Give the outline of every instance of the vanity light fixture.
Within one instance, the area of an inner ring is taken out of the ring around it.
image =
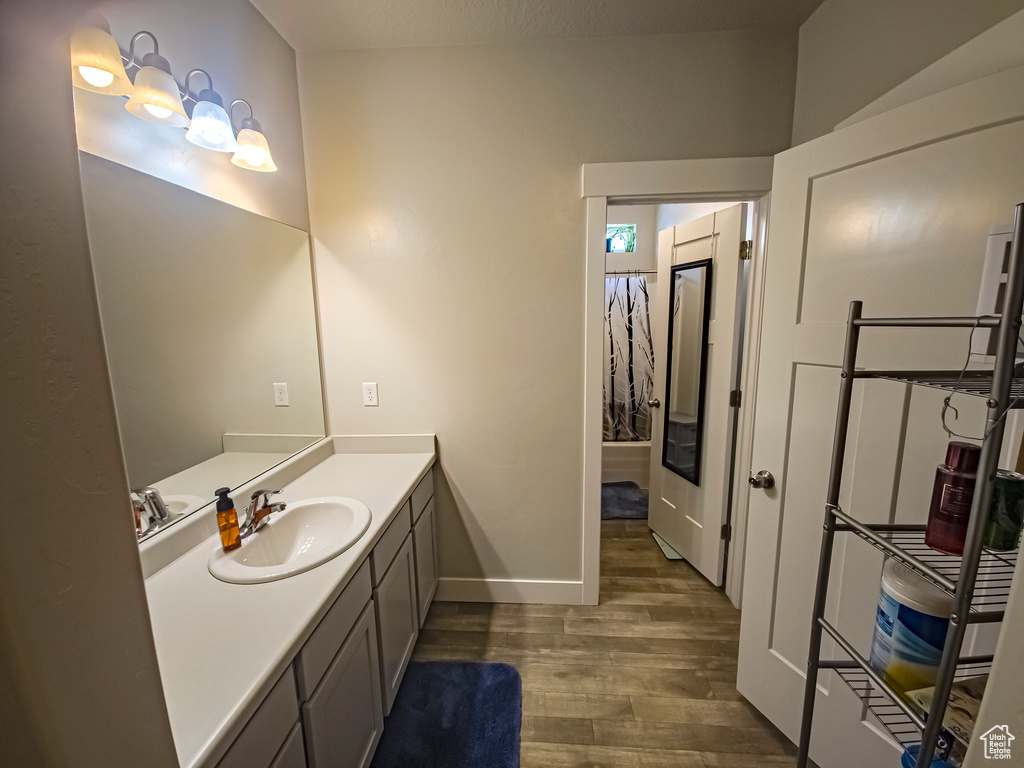
[[[143,56],[140,70],[136,75],[132,95],[125,106],[130,113],[149,122],[175,127],[187,127],[190,121],[185,111],[177,84],[171,74],[169,63],[158,52],[158,43],[153,33],[142,31],[132,37],[129,55],[129,67],[135,64],[135,44],[141,36],[148,36],[153,42],[154,51]]]
[[[233,154],[231,162],[241,168],[261,172],[273,172],[277,170],[260,123],[254,119],[251,105],[243,99],[235,99],[226,111],[221,97],[214,89],[211,75],[203,69],[193,69],[186,75],[183,92],[179,89],[166,59],[160,55],[158,41],[150,31],[140,31],[132,37],[127,58],[123,57],[117,43],[107,31],[93,27],[83,27],[74,31],[71,37],[71,57],[74,86],[101,94],[128,97],[125,107],[132,115],[156,124],[187,129],[186,140],[204,149]],[[232,116],[233,107],[240,103],[249,108],[249,116],[243,119],[236,137]],[[197,74],[205,75],[209,85],[193,98],[189,85],[192,77]],[[142,36],[152,40],[153,51],[136,62],[136,45]],[[184,99],[195,103],[190,114],[185,111]],[[133,82],[126,73],[133,68],[137,69]]]
[[[185,137],[189,141],[197,146],[219,152],[236,152],[239,148],[229,116],[224,108],[221,96],[213,90],[212,78],[204,69],[193,69],[185,78],[185,97],[190,98],[189,82],[194,74],[206,75],[209,87],[200,91],[192,112],[191,123]]]
[[[126,73],[120,50],[115,40],[104,30],[93,27],[84,27],[75,30],[71,37],[71,53],[73,84],[77,87],[94,92],[107,95],[125,95],[133,93],[133,85]]]
[[[232,158],[232,163],[246,169],[261,172],[273,172],[278,169],[271,156],[269,145],[262,131],[262,127],[258,121],[254,119],[251,105],[243,99],[236,99],[230,104],[229,115],[235,106],[240,103],[249,108],[250,116],[242,120],[237,136],[238,149]]]

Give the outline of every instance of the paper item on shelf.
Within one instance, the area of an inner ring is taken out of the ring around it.
[[[988,677],[984,675],[953,682],[943,720],[943,727],[964,744],[970,744]],[[930,709],[934,693],[934,686],[906,692],[907,699],[925,715]]]
[[[907,691],[905,695],[911,704],[923,715],[927,715],[930,709],[934,691],[934,686],[930,687]]]
[[[986,684],[988,679],[988,675],[984,675],[954,682],[950,694],[949,701],[943,721],[944,727],[951,731],[956,737],[965,743],[970,743],[977,720]]]

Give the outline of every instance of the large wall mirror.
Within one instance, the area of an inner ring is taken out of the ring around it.
[[[663,457],[663,465],[699,487],[703,438],[706,379],[708,364],[708,339],[712,292],[712,261],[708,259],[675,266],[671,269],[670,317],[668,335],[668,363],[666,367],[666,394]]]
[[[104,336],[124,456],[140,533],[145,539],[211,502],[219,486],[237,487],[325,436],[325,424],[308,233],[94,156],[80,152],[86,218]]]

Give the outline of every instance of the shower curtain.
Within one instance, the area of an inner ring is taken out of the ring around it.
[[[603,440],[608,441],[644,441],[651,439],[651,421],[648,401],[653,391],[653,371],[654,359],[650,315],[650,299],[646,277],[638,274],[619,277],[606,278],[605,329],[606,358],[604,368],[604,419]]]

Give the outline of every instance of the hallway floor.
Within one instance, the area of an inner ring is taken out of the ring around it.
[[[740,616],[721,590],[714,588],[684,561],[667,561],[650,535],[646,520],[602,522],[600,606],[563,606],[434,602],[414,652],[414,658],[500,661],[514,665],[521,672],[523,687],[522,768],[771,768],[795,765],[795,747],[735,691]]]

